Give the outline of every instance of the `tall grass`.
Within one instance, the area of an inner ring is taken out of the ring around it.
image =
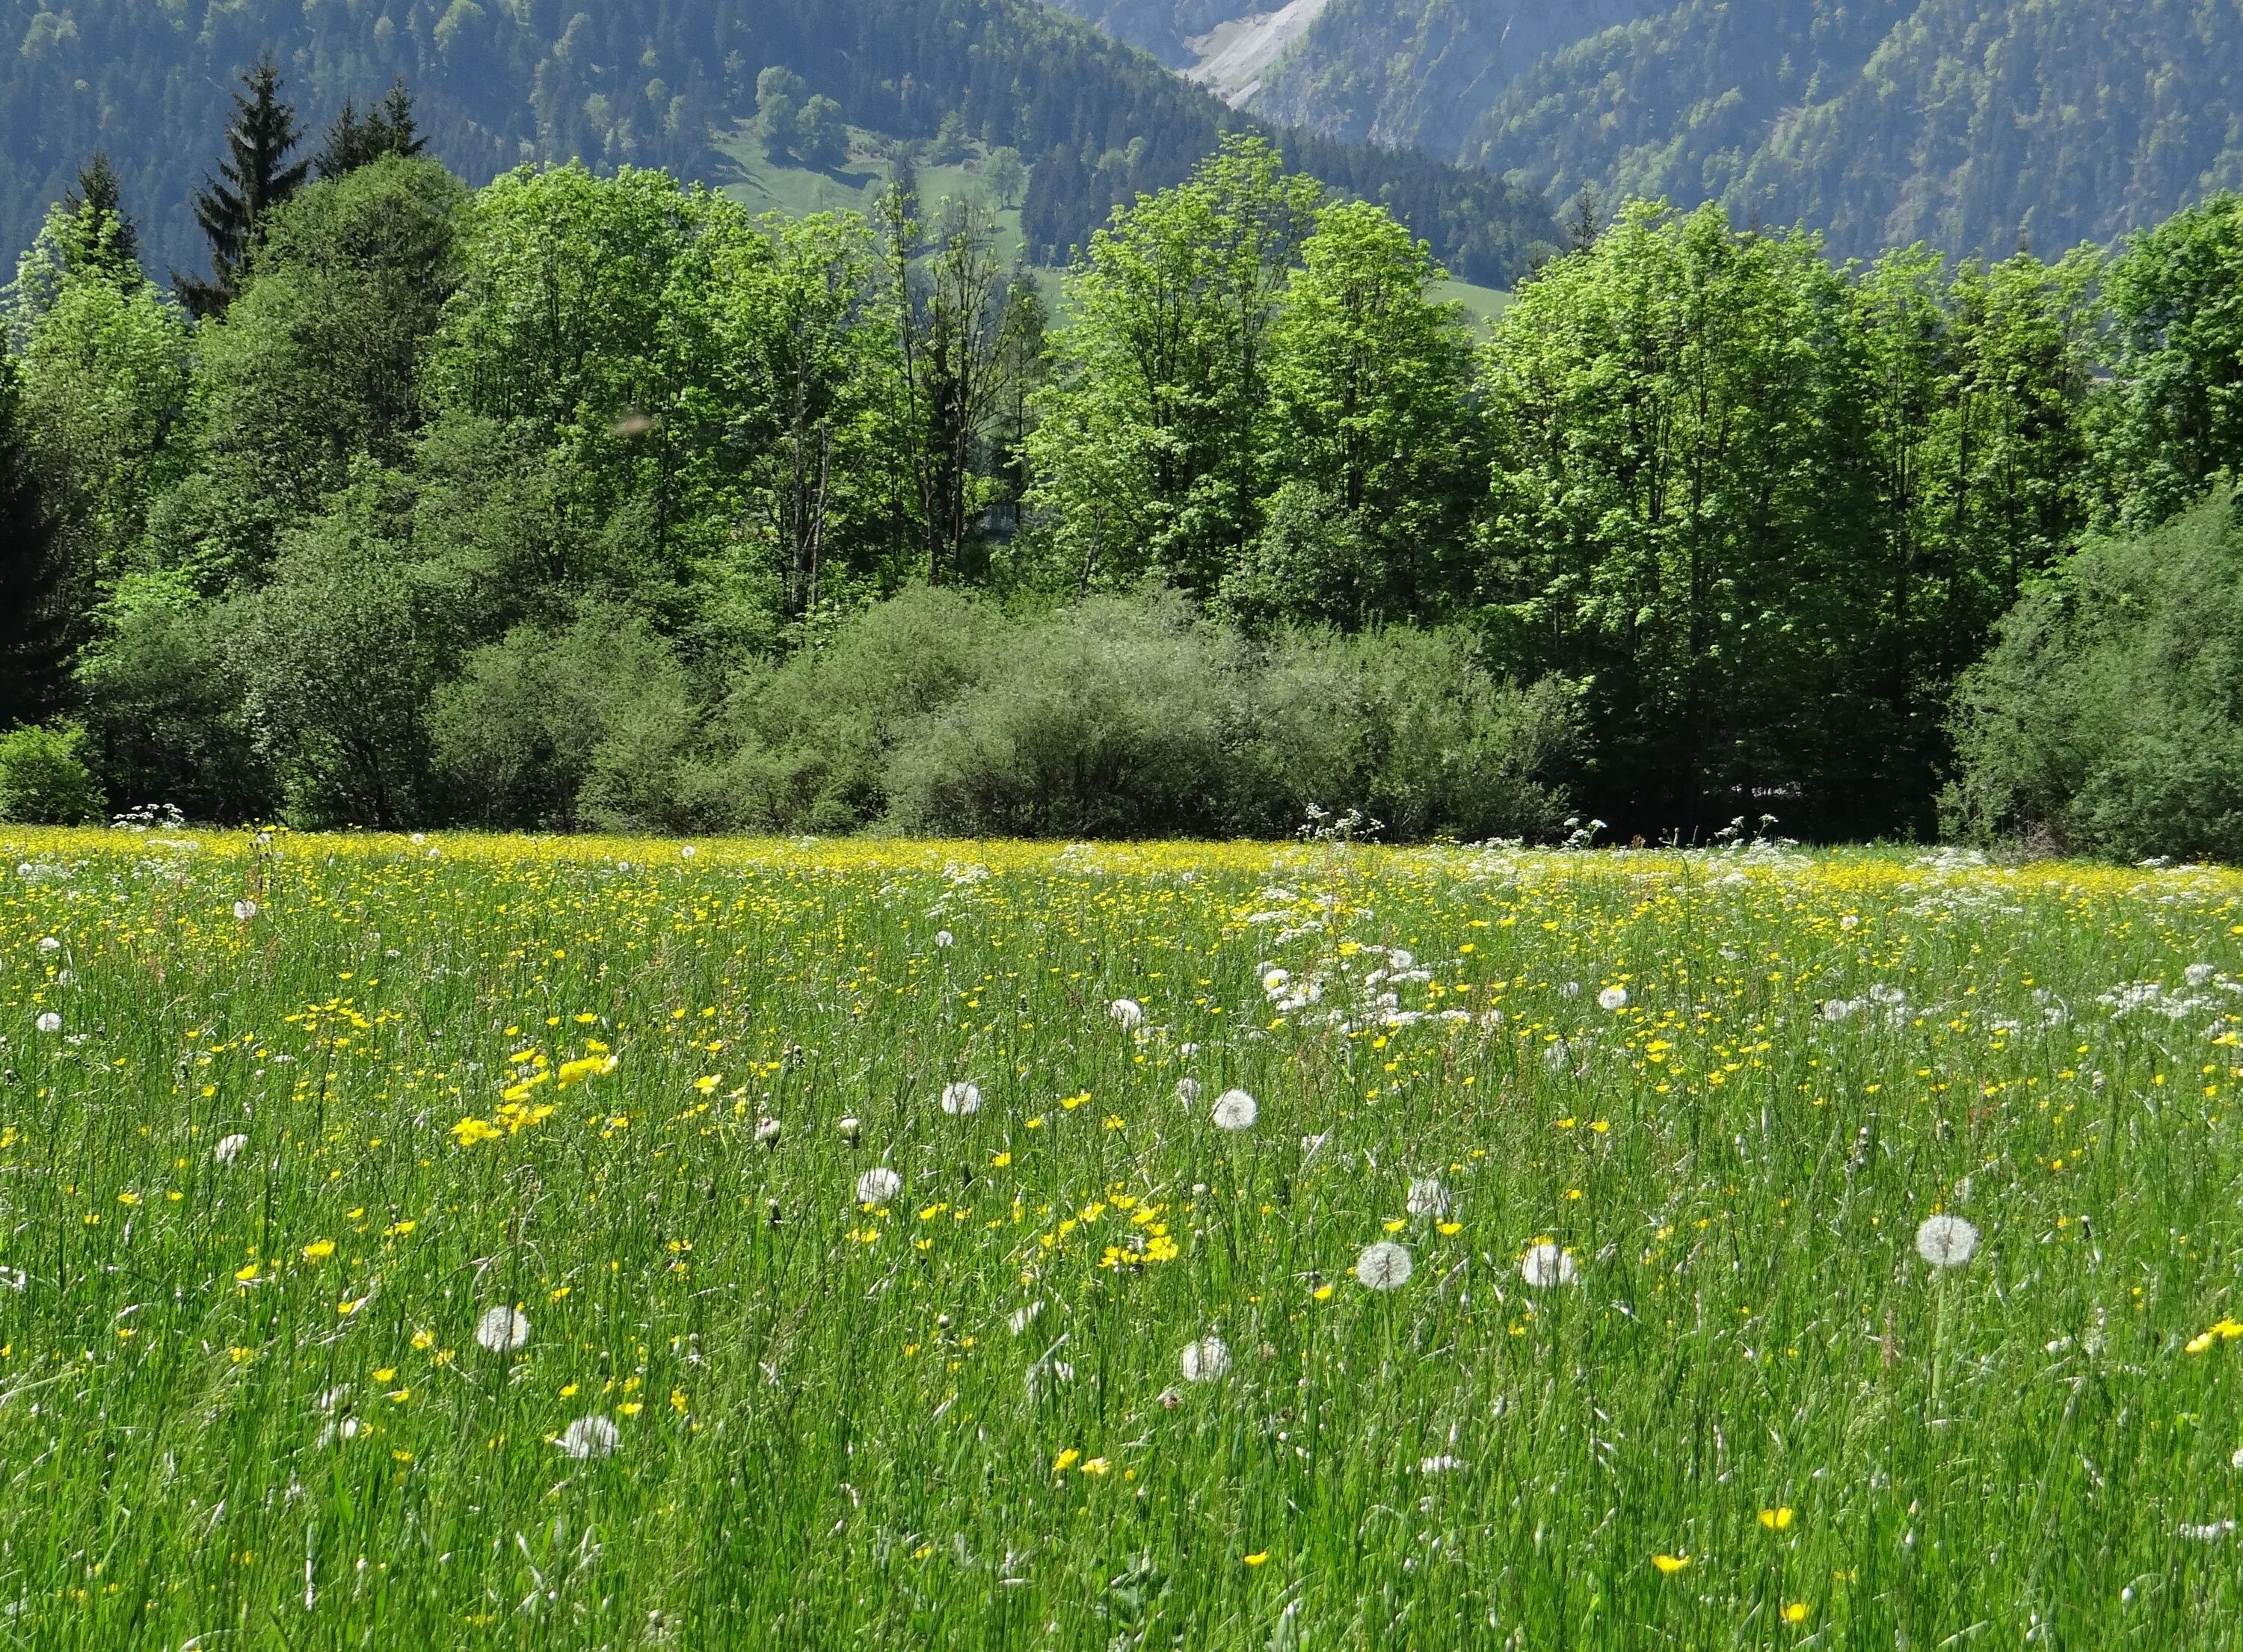
[[[26,1646],[1303,1646],[2233,1645],[2239,1623],[2238,1192],[2235,1033],[2243,876],[1748,852],[1685,856],[1269,847],[710,843],[50,834],[10,836],[0,894],[0,1613]],[[1935,1272],[1912,1242],[1935,1211],[1965,1216],[1982,1239],[1966,1265]],[[1408,1246],[1410,1281],[1374,1293],[1351,1272],[1365,1246]],[[478,1345],[481,1316],[517,1304],[529,1328],[518,1350]],[[1563,1249],[1573,1282],[1530,1288],[1520,1259],[1541,1241]],[[1230,1357],[1221,1376],[1187,1381],[1182,1351],[1216,1336]],[[1217,1129],[1215,1098],[1236,1086],[1259,1101],[1252,1129]],[[613,1425],[611,1455],[567,1452],[584,1417]],[[858,1180],[884,1165],[901,1191],[863,1207]],[[944,1086],[969,1081],[979,1110],[944,1111]]]

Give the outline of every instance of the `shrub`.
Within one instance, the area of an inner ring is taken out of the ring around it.
[[[1575,694],[1555,676],[1523,688],[1486,670],[1474,639],[1464,632],[1396,628],[1350,637],[1297,633],[1277,645],[1253,687],[1249,734],[1238,755],[1242,826],[1277,834],[1297,823],[1311,804],[1338,812],[1352,807],[1380,821],[1394,838],[1535,836],[1550,830],[1566,811],[1565,794],[1550,782],[1553,769],[1571,753],[1576,736]]]
[[[76,727],[52,729],[27,724],[0,738],[0,821],[43,825],[76,825],[100,820],[106,806],[103,792],[83,758],[84,733]]]
[[[1949,829],[1981,839],[2019,836],[2038,847],[2130,859],[2158,855],[2243,859],[2243,531],[2233,498],[2221,494],[2147,534],[2091,541],[2023,597],[2000,625],[1994,649],[1960,681],[1952,716],[1960,776],[1943,799]]]
[[[1207,832],[1226,824],[1225,742],[1237,715],[1237,677],[1226,639],[1190,625],[1178,607],[1103,597],[1006,634],[978,682],[898,747],[887,769],[892,821],[907,831],[1038,836]]]

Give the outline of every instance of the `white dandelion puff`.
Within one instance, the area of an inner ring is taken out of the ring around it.
[[[530,1329],[529,1319],[518,1307],[495,1305],[484,1311],[478,1320],[475,1334],[476,1342],[489,1353],[501,1354],[512,1352],[523,1346],[529,1340]]]
[[[1228,1131],[1243,1131],[1253,1127],[1258,1117],[1258,1105],[1255,1098],[1243,1089],[1233,1088],[1223,1092],[1214,1105],[1211,1114],[1212,1122],[1219,1128]]]
[[[1040,1299],[1014,1311],[1008,1320],[1008,1325],[1012,1334],[1016,1337],[1022,1335],[1041,1313],[1044,1305]]]
[[[1943,1212],[1928,1217],[1918,1226],[1914,1239],[1917,1252],[1927,1263],[1938,1269],[1962,1266],[1973,1258],[1981,1239],[1977,1229],[1965,1219]]]
[[[1834,998],[1824,1002],[1822,1011],[1824,1020],[1834,1023],[1843,1021],[1850,1016],[1858,1006],[1854,1001],[1840,998]]]
[[[1522,1258],[1519,1267],[1521,1278],[1530,1288],[1539,1290],[1573,1285],[1579,1280],[1579,1268],[1573,1256],[1554,1243],[1542,1242],[1530,1246]]]
[[[583,1460],[603,1458],[613,1453],[618,1442],[619,1432],[615,1422],[605,1415],[595,1414],[578,1418],[569,1424],[557,1442],[564,1454],[574,1459]]]
[[[855,1190],[858,1203],[867,1206],[882,1205],[896,1197],[903,1186],[902,1178],[895,1170],[882,1165],[866,1171],[857,1180]]]
[[[1452,1207],[1452,1198],[1449,1191],[1437,1177],[1423,1177],[1411,1179],[1404,1205],[1408,1213],[1415,1217],[1446,1218]]]
[[[1273,967],[1266,971],[1262,977],[1262,986],[1266,997],[1274,999],[1283,995],[1290,983],[1292,978],[1290,971],[1281,967]]]
[[[1202,1092],[1201,1082],[1195,1078],[1187,1077],[1178,1080],[1175,1088],[1175,1093],[1179,1102],[1187,1106],[1196,1105]]]
[[[860,1121],[853,1116],[845,1116],[837,1122],[837,1128],[845,1140],[852,1143],[858,1139],[861,1130]]]
[[[1581,984],[1577,981],[1568,981],[1562,984],[1559,988],[1560,996],[1569,999],[1577,997],[1581,991]]]
[[[232,914],[237,921],[246,923],[256,918],[260,910],[257,902],[253,899],[244,898],[232,903]]]
[[[933,938],[933,944],[937,948],[946,949],[953,945],[954,938],[951,931],[946,929],[938,930]]]
[[[42,937],[37,944],[37,950],[44,954],[51,953],[60,950],[62,944],[57,937],[51,935]]]
[[[960,1081],[946,1085],[942,1092],[940,1104],[943,1112],[950,1116],[965,1117],[977,1113],[981,1105],[981,1094],[977,1085],[970,1081]]]
[[[688,844],[681,847],[680,851],[681,857],[690,859],[695,857],[698,852],[695,845]]]
[[[1392,1241],[1377,1241],[1365,1247],[1359,1256],[1354,1270],[1358,1281],[1366,1287],[1377,1291],[1392,1291],[1407,1283],[1415,1266],[1408,1248]]]
[[[2239,1447],[2231,1457],[2231,1467],[2243,1472],[2243,1447]]]
[[[52,1011],[40,1013],[36,1018],[35,1024],[37,1031],[43,1033],[57,1033],[63,1026],[63,1018],[59,1013]]]
[[[2209,963],[2199,962],[2187,966],[2185,971],[2185,977],[2187,984],[2192,987],[2201,987],[2210,983],[2217,972],[2216,966]]]
[[[1629,994],[1626,986],[1613,984],[1606,987],[1600,991],[1597,1001],[1600,1008],[1607,1011],[1616,1011],[1625,1007],[1629,1002]]]
[[[758,1118],[754,1133],[754,1138],[757,1143],[767,1145],[776,1145],[783,1133],[783,1126],[778,1119],[767,1117]]]
[[[248,1138],[246,1134],[238,1132],[226,1135],[214,1145],[212,1157],[220,1165],[232,1165],[247,1145]]]
[[[1219,1380],[1228,1373],[1233,1365],[1229,1348],[1219,1336],[1210,1334],[1186,1346],[1181,1353],[1181,1369],[1185,1380],[1196,1383]]]
[[[1108,1016],[1124,1029],[1133,1029],[1142,1024],[1146,1017],[1143,1009],[1139,1001],[1122,997],[1111,1002],[1108,1009]]]

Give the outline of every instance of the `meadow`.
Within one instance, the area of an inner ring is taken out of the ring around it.
[[[36,1647],[655,1646],[1171,1648],[2235,1646],[2243,1635],[2237,1024],[2243,1024],[2243,873],[1742,847],[1692,854],[1299,845],[1059,845],[0,832],[0,1640]]]

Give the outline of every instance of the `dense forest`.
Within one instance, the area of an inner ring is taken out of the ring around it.
[[[1016,151],[1032,164],[1024,226],[1042,262],[1061,264],[1119,203],[1181,180],[1236,117],[1209,94],[1035,0],[764,0],[747,7],[703,0],[628,0],[587,10],[542,0],[509,7],[482,0],[320,0],[152,7],[124,0],[0,0],[0,245],[22,246],[91,152],[107,153],[138,214],[152,268],[196,272],[203,256],[188,210],[238,68],[269,52],[311,121],[376,104],[401,77],[412,85],[430,153],[473,185],[525,162],[662,168],[685,180],[720,183],[727,171],[714,137],[757,113],[756,85],[766,68],[783,67],[849,124],[898,139],[933,138],[949,120],[967,137]],[[1465,279],[1507,285],[1555,238],[1552,215],[1540,195],[1473,168],[1272,130],[1269,134],[1336,186],[1389,205]]]
[[[1580,833],[1696,837],[1767,815],[1800,836],[2027,830],[2110,853],[2243,850],[2243,765],[2228,764],[2243,618],[2228,483],[2243,444],[2243,198],[2221,195],[2112,249],[1960,262],[1919,246],[1841,265],[1813,237],[1636,201],[1574,233],[1480,334],[1438,296],[1439,263],[1384,206],[1331,190],[1257,137],[1235,133],[1185,181],[1122,209],[1081,252],[1055,319],[1027,272],[1000,264],[983,206],[922,199],[906,155],[874,212],[765,219],[657,169],[522,166],[472,190],[431,158],[403,97],[305,135],[270,67],[246,77],[218,175],[198,203],[211,271],[175,299],[143,267],[127,190],[98,158],[51,210],[7,292],[0,420],[0,816],[178,808],[191,817],[340,823],[1034,832],[1284,832],[1313,809],[1362,810],[1399,837]]]

